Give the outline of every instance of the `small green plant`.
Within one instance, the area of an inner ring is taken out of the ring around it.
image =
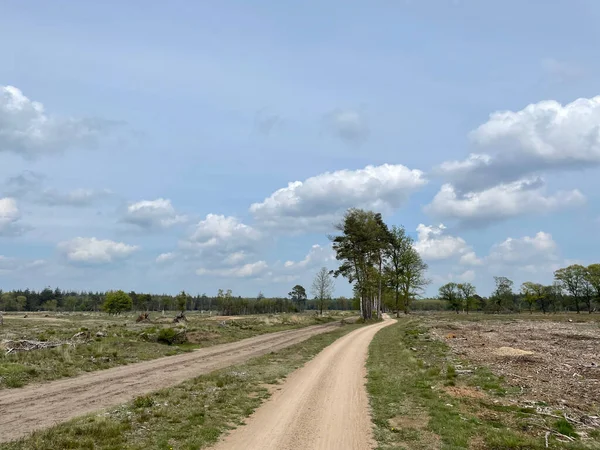
[[[454,380],[457,376],[456,370],[454,366],[452,365],[448,365],[447,367],[446,376],[448,380]]]
[[[159,331],[157,339],[158,342],[163,343],[168,345],[172,345],[175,341],[177,337],[177,333],[175,329],[171,328],[164,328]]]
[[[135,398],[133,402],[133,406],[136,408],[148,408],[154,406],[155,403],[153,398],[148,395],[144,395],[146,396],[139,396]]]
[[[558,419],[555,423],[555,429],[560,433],[570,437],[577,437],[577,434],[572,424],[562,417],[561,419]]]

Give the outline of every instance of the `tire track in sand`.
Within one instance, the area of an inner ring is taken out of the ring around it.
[[[79,376],[21,388],[0,390],[0,442],[12,441],[27,435],[33,431],[49,427],[81,415],[124,403],[140,395],[178,384],[190,378],[229,366],[242,363],[252,358],[299,343],[315,335],[327,332],[339,327],[340,322],[266,334],[230,343],[213,346],[188,353],[99,371]]]
[[[246,424],[234,430],[215,446],[213,450],[364,450],[375,448],[367,394],[365,384],[368,347],[373,337],[382,328],[396,322],[387,317],[384,322],[361,328],[342,337],[326,348],[313,359],[289,376],[278,391],[254,412]]]

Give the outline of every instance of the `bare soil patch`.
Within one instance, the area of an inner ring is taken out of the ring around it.
[[[433,329],[434,336],[448,344],[456,355],[467,360],[472,364],[489,367],[495,374],[503,376],[509,384],[521,389],[520,401],[535,404],[546,404],[562,410],[588,414],[600,412],[600,346],[598,342],[600,335],[600,325],[596,322],[558,322],[521,319],[449,322],[445,319],[437,320]],[[449,338],[449,329],[454,336]]]

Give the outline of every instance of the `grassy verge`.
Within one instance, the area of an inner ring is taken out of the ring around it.
[[[102,413],[81,417],[45,431],[37,432],[30,437],[13,443],[5,444],[2,448],[7,450],[70,449],[95,449],[99,450],[120,449],[199,449],[215,443],[222,433],[239,425],[270,395],[270,390],[290,373],[310,359],[325,347],[343,335],[359,327],[361,325],[346,325],[331,332],[315,336],[300,344],[252,360],[245,364],[228,368],[195,378],[175,387],[137,398],[132,402]]]
[[[468,372],[468,362],[455,360],[444,343],[431,339],[420,320],[404,318],[394,325],[383,329],[376,335],[370,347],[368,362],[368,390],[370,397],[375,427],[375,436],[381,449],[523,449],[545,449],[545,435],[549,430],[549,448],[572,449],[600,448],[600,441],[591,436],[584,440],[576,434],[568,422],[538,415],[533,408],[522,408],[512,405],[506,399],[514,393],[497,377],[487,369],[481,367]],[[574,438],[572,442],[558,433]]]
[[[7,319],[0,331],[0,389],[21,387],[30,383],[75,376],[84,373],[182,353],[198,348],[231,342],[263,334],[321,324],[343,318],[337,315],[319,317],[313,314],[288,314],[257,316],[227,321],[223,324],[207,317],[191,313],[185,326],[176,326],[172,323],[172,317],[157,317],[153,323],[136,323],[134,314],[112,318],[105,314],[85,315],[62,315],[54,317],[31,316],[27,319]],[[52,342],[70,342],[60,347],[7,354],[2,348],[2,340],[18,340],[22,339]],[[161,330],[172,329],[179,332],[185,329],[185,339],[178,344],[166,345],[158,341]],[[83,338],[72,338],[79,332],[86,334]]]

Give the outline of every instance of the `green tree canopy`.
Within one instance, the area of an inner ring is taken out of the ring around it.
[[[111,291],[106,294],[106,297],[103,305],[103,309],[110,314],[119,314],[123,312],[131,310],[133,303],[131,297],[122,290],[118,290],[116,291]]]

